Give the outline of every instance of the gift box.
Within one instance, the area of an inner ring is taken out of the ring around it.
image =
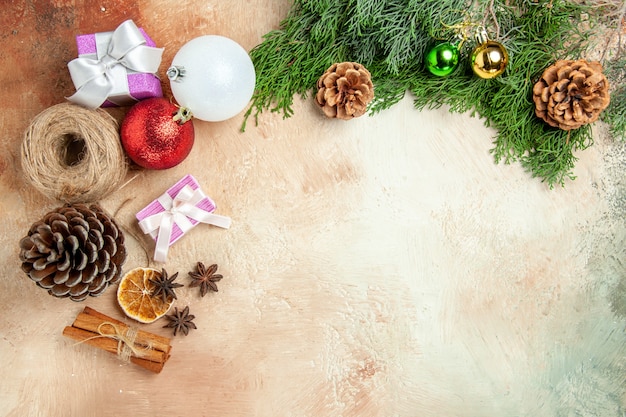
[[[77,93],[67,99],[90,108],[131,105],[140,100],[153,97],[163,97],[160,79],[155,75],[161,62],[163,48],[156,48],[156,44],[142,28],[138,28],[131,19],[120,25],[115,31],[76,35],[78,58],[67,64]]]
[[[154,200],[135,215],[143,232],[152,236],[156,241],[154,260],[160,262],[166,262],[168,248],[193,228],[202,223],[214,225],[223,228],[230,228],[231,218],[214,214],[217,205],[202,191],[196,179],[191,175],[186,175],[158,198]]]

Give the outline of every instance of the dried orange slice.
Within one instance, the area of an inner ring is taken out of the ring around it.
[[[155,269],[138,267],[127,272],[121,280],[118,287],[117,294],[117,300],[122,309],[127,316],[142,323],[151,323],[162,317],[167,313],[174,301],[174,297],[170,296],[165,300],[160,296],[153,296],[155,285],[149,280],[156,280],[161,277],[161,272]]]

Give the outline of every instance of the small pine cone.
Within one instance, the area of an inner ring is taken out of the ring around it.
[[[109,216],[97,205],[75,204],[66,205],[46,214],[43,218],[32,225],[27,236],[20,240],[20,259],[22,263],[22,270],[40,287],[48,290],[49,294],[61,298],[68,297],[74,301],[84,301],[88,296],[97,296],[103,293],[109,284],[117,282],[121,274],[121,268],[126,258],[126,250],[124,244],[124,235],[113,219]]]
[[[363,66],[357,63],[349,62],[341,62],[343,63],[334,64],[324,72],[317,82],[318,91],[315,98],[316,103],[320,106],[327,117],[348,120],[365,114],[368,106],[374,96],[374,89],[370,72]]]
[[[535,104],[535,114],[551,126],[566,130],[571,130],[596,121],[602,111],[608,106],[610,101],[609,90],[609,82],[602,72],[602,65],[598,62],[591,62],[581,59],[576,61],[568,60],[560,60],[545,70],[540,79],[533,87],[533,100]]]

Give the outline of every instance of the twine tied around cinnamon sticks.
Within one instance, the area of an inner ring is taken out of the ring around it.
[[[112,339],[117,341],[117,354],[120,359],[125,362],[129,362],[132,355],[139,357],[145,356],[147,351],[152,348],[151,343],[143,349],[134,344],[138,334],[138,328],[134,326],[121,329],[115,324],[109,321],[105,321],[98,326],[96,331],[99,334],[78,342],[75,345],[81,344],[93,339],[103,337]],[[109,326],[113,329],[113,333],[106,333],[103,329],[104,326]]]
[[[171,347],[169,338],[146,332],[100,313],[89,307],[85,307],[83,312],[79,313],[72,325],[64,328],[63,335],[79,342],[75,344],[88,344],[116,355],[122,360],[133,363],[155,373],[159,373],[170,356]]]

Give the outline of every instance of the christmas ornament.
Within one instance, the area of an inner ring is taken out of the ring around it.
[[[74,301],[83,301],[89,296],[97,296],[103,293],[110,284],[117,282],[121,273],[121,268],[126,258],[123,233],[114,220],[97,205],[68,204],[46,214],[43,218],[32,225],[26,237],[22,238],[19,244],[23,271],[40,287],[48,290],[49,294],[62,298],[67,297]]]
[[[253,63],[245,50],[233,40],[225,37],[213,35],[207,35],[193,39],[187,43],[177,52],[167,73],[170,80],[172,92],[175,98],[180,105],[190,110],[195,118],[213,122],[226,120],[240,113],[249,102],[254,92],[256,76]]]
[[[481,78],[486,79],[490,79],[496,77],[504,72],[509,60],[508,54],[504,46],[498,42],[494,41],[488,39],[486,31],[483,29],[478,31],[476,37],[478,44],[472,52],[470,60],[472,69],[475,74]]]
[[[122,122],[121,131],[121,139],[123,147],[130,159],[143,168],[159,170],[171,168],[177,165],[185,159],[191,151],[194,141],[194,129],[190,112],[185,108],[179,108],[168,100],[163,98],[152,98],[138,102],[130,109]]]
[[[457,68],[459,61],[459,51],[458,46],[448,42],[444,42],[436,45],[427,50],[424,56],[425,65],[427,70],[434,75],[442,77],[449,75]]]
[[[535,104],[535,114],[551,126],[566,130],[571,130],[596,121],[602,111],[610,104],[609,83],[599,62],[591,62],[581,59],[576,61],[570,60],[559,60],[554,64],[546,69],[537,83],[533,86],[533,100]]]
[[[365,114],[368,105],[374,97],[374,89],[370,72],[360,64],[352,62],[341,62],[343,63],[334,64],[324,72],[317,82],[318,91],[315,98],[316,103],[322,110],[327,117],[348,120]]]

